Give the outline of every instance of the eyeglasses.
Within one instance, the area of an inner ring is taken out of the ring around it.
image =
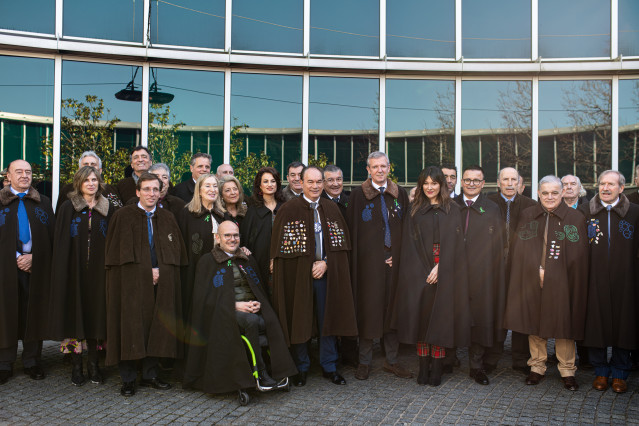
[[[462,180],[465,185],[469,185],[472,183],[473,185],[477,185],[481,184],[484,180],[485,179],[462,179]]]
[[[222,234],[222,236],[225,240],[238,239],[240,238],[240,235],[237,233],[233,233],[235,234]]]

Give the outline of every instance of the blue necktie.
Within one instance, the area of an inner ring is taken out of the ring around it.
[[[610,214],[612,206],[610,205],[609,205],[605,208],[607,209],[608,221],[608,255],[610,255],[611,232],[611,214]]]
[[[385,231],[384,236],[384,246],[390,248],[391,246],[391,234],[388,215],[388,210],[385,201],[384,195],[385,187],[381,186],[380,189],[380,198],[382,213],[383,218],[384,222]]]
[[[27,194],[25,193],[18,193],[19,199],[18,214],[19,232],[19,239],[23,244],[27,244],[31,239],[29,224],[28,218],[25,205],[23,201],[23,197]]]
[[[152,220],[153,212],[145,212],[147,217],[148,236],[149,242],[150,247],[153,248],[154,246],[153,237],[153,233]]]

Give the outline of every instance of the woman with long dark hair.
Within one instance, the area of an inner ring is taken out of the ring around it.
[[[278,209],[284,202],[280,176],[276,169],[271,167],[264,167],[259,170],[254,180],[252,195],[248,202],[249,206],[240,228],[241,234],[241,243],[248,248],[256,259],[260,270],[261,277],[264,282],[270,282],[270,249],[272,225]]]
[[[393,328],[397,329],[399,341],[416,345],[420,361],[420,367],[417,380],[418,384],[438,386],[441,382],[446,347],[468,346],[470,338],[470,319],[466,265],[460,209],[448,196],[445,177],[439,168],[431,166],[420,172],[414,200],[404,226],[399,277],[392,320]]]
[[[105,244],[108,224],[114,209],[113,205],[101,194],[102,186],[100,175],[96,169],[90,166],[84,166],[74,175],[73,190],[57,212],[52,269],[52,280],[50,300],[50,324],[51,340],[62,340],[60,351],[66,354],[71,354],[72,366],[72,383],[78,387],[86,382],[83,372],[82,352],[88,351],[88,362],[87,367],[89,378],[93,383],[103,383],[103,378],[98,366],[98,351],[106,337],[106,325]]]

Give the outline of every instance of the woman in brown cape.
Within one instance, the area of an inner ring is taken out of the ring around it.
[[[417,383],[438,386],[441,382],[446,347],[459,347],[468,346],[470,339],[470,314],[464,245],[459,207],[447,196],[445,177],[439,168],[431,166],[421,171],[414,200],[404,226],[403,232],[400,269],[391,327],[397,330],[400,343],[417,344],[417,350],[420,360],[420,366]]]
[[[90,166],[84,166],[75,174],[73,182],[73,191],[68,194],[68,199],[62,203],[58,211],[54,239],[55,250],[53,254],[50,313],[49,318],[52,340],[62,340],[60,351],[66,354],[70,353],[73,367],[71,380],[74,385],[79,386],[84,384],[82,352],[88,350],[88,360],[87,367],[90,380],[94,383],[103,383],[103,378],[98,367],[98,349],[106,338],[106,328],[105,245],[108,223],[114,210],[113,206],[101,193],[103,188],[100,175],[96,169]]]

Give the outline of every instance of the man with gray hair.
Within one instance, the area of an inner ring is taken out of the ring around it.
[[[82,153],[78,162],[80,168],[87,166],[94,167],[101,176],[102,172],[102,162],[98,155],[93,151],[89,150]],[[116,188],[108,184],[104,183],[102,185],[102,195],[109,200],[110,203],[116,208],[122,207],[122,202],[119,197]],[[56,212],[58,211],[63,202],[67,200],[69,195],[73,190],[73,183],[71,182],[64,185],[60,190],[56,205]]]
[[[545,377],[547,356],[547,338],[554,338],[559,371],[565,388],[574,392],[579,387],[575,379],[575,340],[583,340],[586,308],[588,269],[588,243],[583,214],[567,206],[563,201],[562,181],[555,176],[547,176],[541,179],[538,190],[539,202],[523,211],[520,217],[512,250],[512,266],[504,320],[505,327],[514,331],[529,335],[530,366],[531,370],[526,380],[527,385],[536,385]]]
[[[175,186],[172,194],[180,198],[186,203],[192,201],[196,181],[201,175],[210,174],[212,158],[209,154],[200,152],[193,155],[190,161],[191,178]]]
[[[227,175],[234,176],[234,171],[233,167],[229,164],[224,164],[219,165],[216,170],[216,177],[218,180]]]
[[[405,190],[388,178],[390,163],[386,154],[378,151],[370,154],[367,161],[367,170],[370,177],[363,184],[352,191],[346,217],[352,239],[351,266],[351,279],[356,308],[359,336],[359,365],[355,374],[356,379],[364,380],[368,378],[372,367],[373,351],[373,340],[383,338],[386,359],[382,369],[402,378],[412,378],[412,373],[400,364],[397,359],[399,343],[396,331],[390,329],[390,306],[397,283],[399,267],[403,220],[408,210],[408,197]]]
[[[576,209],[580,204],[588,203],[588,199],[586,197],[586,191],[583,187],[579,178],[579,177],[572,175],[566,175],[561,178],[562,185],[564,190],[564,201],[570,208]]]
[[[612,376],[612,390],[617,393],[627,392],[626,380],[632,367],[630,352],[639,349],[639,312],[636,307],[639,300],[637,261],[636,257],[639,249],[639,240],[635,233],[639,226],[639,206],[630,202],[623,192],[625,180],[622,174],[613,170],[606,170],[598,178],[599,193],[588,203],[580,205],[578,209],[585,215],[591,259],[586,310],[586,324],[583,345],[589,348],[590,363],[595,367],[594,390],[605,391],[608,387],[609,376]],[[612,355],[609,362],[607,357],[608,347],[611,347]]]

